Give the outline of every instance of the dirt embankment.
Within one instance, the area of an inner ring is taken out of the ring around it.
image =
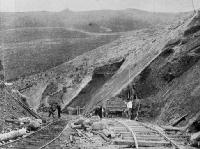
[[[178,38],[175,38],[167,42],[162,50],[162,52],[151,64],[146,67],[134,81],[134,85],[137,91],[139,97],[142,99],[143,103],[141,110],[141,115],[151,118],[156,119],[158,123],[169,123],[175,119],[185,114],[188,114],[187,121],[186,119],[185,123],[200,110],[199,107],[199,96],[197,92],[200,81],[199,76],[199,61],[200,57],[199,53],[200,47],[200,38],[199,34],[200,28],[198,30],[200,16],[196,15],[186,27],[179,35]]]
[[[154,31],[154,37],[140,33],[144,39],[141,40],[139,35],[132,46],[137,46],[136,50],[132,50],[131,54],[127,56],[125,61],[117,72],[91,97],[91,102],[86,107],[86,113],[91,111],[96,104],[101,104],[103,100],[105,100],[115,96],[123,97],[127,90],[127,86],[133,86],[136,88],[136,92],[142,103],[140,113],[139,112],[140,119],[157,122],[161,124],[165,124],[169,123],[185,114],[188,114],[186,120],[179,125],[183,125],[199,111],[199,90],[200,86],[199,73],[200,62],[199,61],[200,57],[199,53],[200,47],[200,14],[196,14],[196,16],[187,20],[181,25],[175,29],[161,33],[160,31],[156,36]]]
[[[3,72],[3,67],[1,63],[0,64],[0,76],[1,74],[0,83],[0,134],[2,131],[6,131],[8,129],[12,129],[16,127],[17,126],[9,123],[7,123],[4,121],[7,119],[13,119],[23,117],[27,117],[27,116],[31,117],[31,115],[23,108],[18,104],[14,98],[13,94],[12,94],[10,89],[3,83],[3,77],[4,79]],[[18,100],[20,100],[19,98]]]

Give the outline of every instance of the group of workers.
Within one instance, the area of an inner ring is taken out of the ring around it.
[[[49,111],[49,117],[51,117],[51,115],[54,119],[54,113],[57,109],[58,117],[59,119],[61,116],[61,102],[63,105],[64,101],[63,103],[63,97],[66,92],[67,92],[67,88],[65,87],[62,88],[62,89],[54,93],[50,94],[50,98],[49,100],[53,99],[53,103],[50,104]]]
[[[140,108],[140,99],[137,97],[134,87],[129,87],[128,90],[127,95],[125,100],[124,98],[125,105],[126,103],[126,108],[123,112],[128,119],[135,120],[137,121],[138,120],[138,116]],[[101,118],[106,116],[107,115],[106,112],[106,108],[103,106],[97,106],[94,111],[94,115],[98,115]]]

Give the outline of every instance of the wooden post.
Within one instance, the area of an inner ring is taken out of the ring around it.
[[[80,106],[78,106],[78,110],[79,116],[81,112],[80,111]]]
[[[76,108],[77,116],[78,114],[78,105]]]

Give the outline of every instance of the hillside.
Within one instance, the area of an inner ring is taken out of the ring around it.
[[[7,80],[11,80],[28,75],[44,71],[48,69],[59,65],[74,58],[79,55],[117,39],[119,35],[92,35],[84,33],[78,31],[74,31],[68,30],[64,28],[38,28],[32,27],[30,28],[20,28],[7,31],[0,31],[4,36],[0,37],[3,42],[2,46],[1,46],[4,51],[4,61],[6,77]]]

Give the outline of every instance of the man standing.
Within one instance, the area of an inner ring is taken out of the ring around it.
[[[57,104],[58,117],[59,119],[61,116],[61,108],[60,104]]]
[[[131,113],[132,109],[132,101],[130,99],[127,103],[126,101],[125,103],[127,107],[124,112],[125,112],[126,115],[130,120],[131,118],[132,111]]]
[[[51,114],[54,119],[54,115],[55,109],[53,103],[49,108],[49,117],[51,117]]]
[[[99,116],[101,119],[103,117],[102,110],[102,106],[97,106],[95,109],[95,110],[94,114]]]
[[[131,119],[133,120],[133,119],[137,121],[138,120],[138,116],[140,107],[140,99],[136,98],[133,103],[132,110],[132,115]]]

